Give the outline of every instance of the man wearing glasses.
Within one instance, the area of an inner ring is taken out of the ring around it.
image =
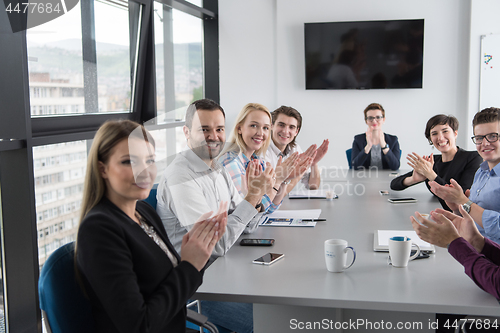
[[[491,107],[478,112],[473,119],[473,129],[474,135],[471,140],[476,144],[476,149],[484,161],[476,173],[474,179],[471,189],[464,194],[461,187],[455,180],[451,179],[449,185],[444,186],[440,185],[435,182],[430,182],[431,191],[444,200],[455,214],[459,214],[459,204],[473,218],[481,234],[495,242],[500,244],[500,144],[499,140],[500,124],[500,109]]]

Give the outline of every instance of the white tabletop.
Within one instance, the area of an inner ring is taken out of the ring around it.
[[[304,200],[300,199],[284,201],[281,209],[303,209],[322,208],[321,218],[326,218],[327,222],[318,222],[315,228],[295,227],[259,227],[255,233],[242,236],[242,238],[275,238],[275,244],[271,247],[245,247],[235,244],[225,256],[217,259],[205,272],[204,281],[196,294],[196,298],[209,300],[357,309],[436,313],[449,313],[496,316],[500,315],[500,306],[496,299],[482,290],[465,274],[462,266],[443,248],[438,248],[430,258],[410,262],[407,268],[395,268],[387,264],[388,253],[373,252],[373,233],[378,229],[412,230],[409,216],[418,210],[422,213],[440,207],[439,201],[430,194],[423,183],[401,192],[390,191],[390,196],[381,196],[378,190],[389,190],[389,184],[392,178],[388,172],[369,173],[353,172],[343,176],[340,172],[324,177],[323,185],[334,187],[340,198],[330,202],[323,199]],[[346,239],[356,250],[357,258],[353,266],[343,273],[331,273],[326,270],[323,253],[324,241],[333,238]],[[268,252],[285,253],[285,258],[270,266],[252,264],[252,260]],[[417,197],[418,203],[392,204],[387,201],[387,197],[409,197]]]

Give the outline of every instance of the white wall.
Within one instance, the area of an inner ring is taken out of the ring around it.
[[[275,0],[254,0],[250,1],[240,0],[220,0],[219,5],[219,42],[220,84],[221,106],[225,109],[227,132],[234,124],[235,118],[244,105],[251,102],[260,103],[268,107],[271,111],[275,109],[276,90],[275,39],[275,22],[276,18],[275,9]]]
[[[500,34],[500,20],[497,19],[500,12],[500,1],[476,0],[472,0],[471,7],[471,16],[470,40],[469,57],[470,61],[469,70],[469,81],[468,118],[467,123],[471,124],[475,113],[479,110],[479,93],[480,71],[480,65],[482,58],[480,51],[480,41],[481,35],[494,34]],[[469,138],[468,143],[468,149],[475,149],[475,146]],[[468,126],[469,132],[467,137],[472,137],[472,127]],[[500,107],[500,105],[495,105],[495,107]]]
[[[320,143],[323,138],[329,138],[331,143],[329,152],[322,162],[323,166],[347,166],[345,150],[351,146],[354,135],[365,131],[363,109],[371,102],[381,103],[386,110],[385,132],[398,136],[404,154],[414,151],[426,155],[432,151],[423,134],[426,121],[435,114],[444,113],[456,115],[461,124],[458,144],[463,147],[467,140],[464,129],[468,126],[469,66],[470,0],[422,0],[418,1],[402,0],[307,0],[219,0],[220,42],[221,103],[228,113],[228,127],[232,126],[235,116],[244,104],[251,102],[260,102],[272,110],[283,104],[293,106],[303,114],[304,122],[298,141],[304,149],[312,143]],[[305,90],[304,49],[303,23],[316,22],[397,19],[414,19],[425,18],[423,89],[367,90],[337,90],[323,91]],[[408,168],[403,158],[402,168]]]

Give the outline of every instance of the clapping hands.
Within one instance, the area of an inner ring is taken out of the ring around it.
[[[265,163],[267,164],[264,171],[259,160],[253,160],[248,163],[246,171],[247,180],[248,188],[248,193],[252,196],[262,197],[266,193],[270,191],[274,186],[276,182],[276,173],[269,162]]]
[[[432,182],[437,176],[433,169],[434,161],[433,153],[429,156],[420,156],[414,152],[407,155],[408,165],[413,168],[414,171],[412,176],[415,183],[423,181],[427,179]]]
[[[221,202],[217,212],[213,217],[209,217],[214,213],[211,211],[202,215],[194,225],[189,232],[185,234],[182,240],[181,251],[181,260],[189,262],[199,271],[203,269],[209,258],[216,244],[221,238],[225,232],[227,223],[228,202]]]

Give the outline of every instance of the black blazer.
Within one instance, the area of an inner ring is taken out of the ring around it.
[[[370,151],[367,155],[363,150],[367,143],[366,138],[366,134],[364,133],[355,136],[352,146],[352,153],[351,157],[353,169],[369,168],[371,163],[371,156]],[[382,161],[383,169],[388,169],[395,170],[399,169],[400,165],[400,157],[401,153],[397,136],[392,135],[384,133],[384,137],[386,142],[389,146],[389,152],[385,155],[382,151]]]
[[[77,244],[77,267],[90,300],[97,330],[102,333],[125,332],[186,332],[186,303],[202,282],[202,274],[196,268],[186,261],[181,262],[179,256],[169,241],[161,221],[153,208],[146,203],[139,201],[136,209],[155,230],[179,261],[179,265],[174,268],[171,261],[159,246],[131,219],[108,199],[104,198],[85,217],[79,228]]]
[[[437,176],[435,180],[438,184],[442,185],[449,184],[452,178],[460,184],[464,191],[470,188],[473,182],[475,174],[480,165],[483,161],[477,151],[466,151],[458,147],[458,150],[453,160],[445,163],[449,166],[446,166],[442,160],[442,155],[434,155],[434,162],[433,169]],[[403,190],[409,187],[403,184],[404,179],[412,176],[413,171],[411,171],[392,180],[390,185],[391,189],[396,191]],[[450,211],[452,210],[446,205],[445,201],[438,197],[438,198],[443,208]],[[430,192],[429,180],[425,179],[425,183]]]

